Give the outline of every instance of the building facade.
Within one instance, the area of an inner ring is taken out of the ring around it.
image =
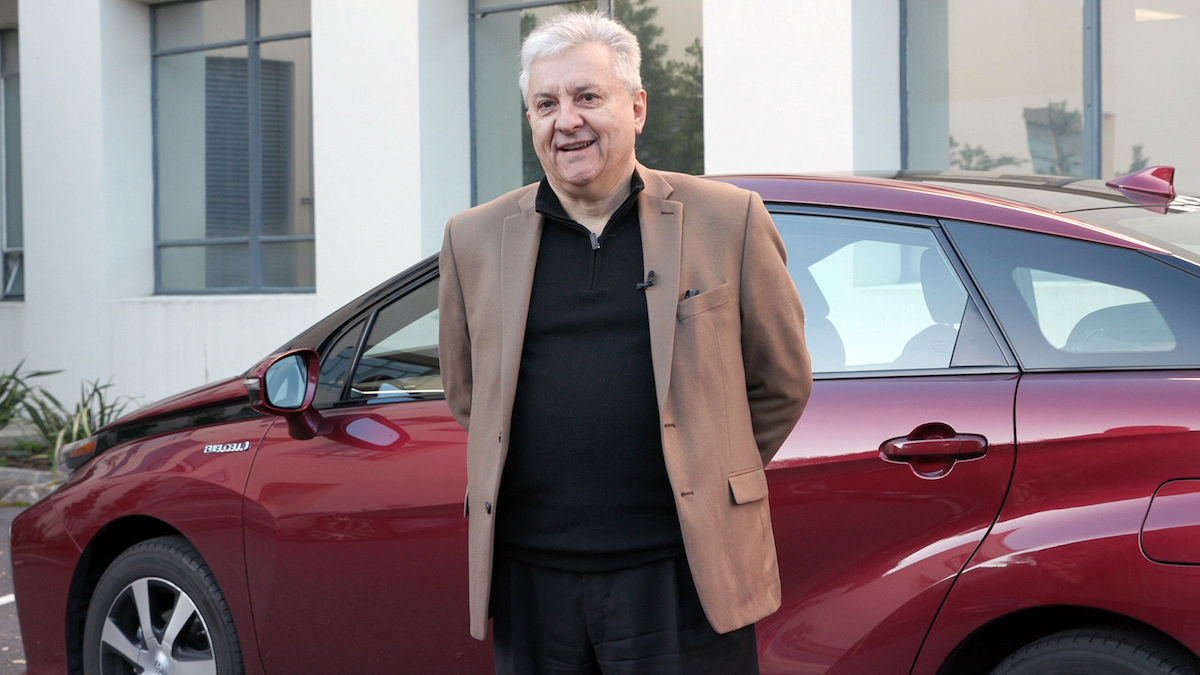
[[[998,4],[956,0],[605,0],[567,3],[531,0],[0,0],[0,131],[3,298],[0,302],[0,368],[61,369],[44,384],[69,401],[82,380],[113,381],[115,392],[148,401],[241,372],[320,317],[440,248],[443,224],[454,213],[541,177],[528,140],[516,78],[516,52],[522,36],[553,13],[587,8],[611,12],[632,27],[643,42],[650,117],[638,154],[649,166],[697,173],[934,170],[960,168],[1109,178],[1151,164],[1174,164],[1180,190],[1200,191],[1200,137],[1193,130],[1200,89],[1200,4],[1195,0],[1015,0]]]

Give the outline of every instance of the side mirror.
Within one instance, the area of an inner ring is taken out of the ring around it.
[[[300,440],[306,440],[320,434],[327,424],[312,404],[316,391],[319,374],[319,355],[313,349],[299,349],[271,356],[258,364],[249,372],[244,381],[249,394],[251,407],[260,412],[284,417],[288,421],[290,436]]]

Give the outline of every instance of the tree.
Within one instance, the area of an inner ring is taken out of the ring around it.
[[[974,146],[967,144],[959,144],[951,135],[950,140],[950,147],[951,153],[950,166],[958,169],[967,170],[990,171],[999,167],[1009,165],[1018,167],[1027,161],[1008,155],[1003,155],[994,159],[982,146]]]

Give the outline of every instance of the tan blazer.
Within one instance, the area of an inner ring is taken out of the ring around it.
[[[707,617],[718,633],[732,631],[769,615],[780,606],[779,578],[769,511],[764,467],[796,424],[811,391],[811,366],[804,339],[802,306],[787,270],[783,243],[758,195],[730,185],[637,167],[646,185],[638,200],[645,272],[655,271],[654,284],[646,290],[651,347],[666,466],[677,507],[688,561]],[[447,401],[454,416],[469,431],[468,458],[469,567],[471,634],[478,639],[486,638],[495,516],[497,495],[508,446],[508,434],[543,218],[535,211],[536,183],[455,216],[447,225],[440,261],[440,360]],[[689,288],[701,293],[684,300]]]

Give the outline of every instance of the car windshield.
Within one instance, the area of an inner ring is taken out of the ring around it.
[[[1156,213],[1147,208],[1130,207],[1095,209],[1069,212],[1067,215],[1163,248],[1180,257],[1200,266],[1200,196],[1176,196],[1165,214]]]

